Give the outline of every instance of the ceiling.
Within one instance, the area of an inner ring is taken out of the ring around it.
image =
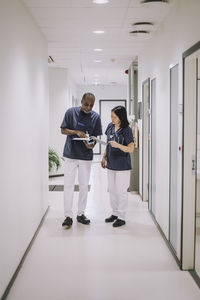
[[[171,0],[168,4],[161,3],[141,4],[139,0],[111,0],[106,4],[96,4],[91,0],[22,0],[25,4],[48,41],[48,54],[53,58],[54,63],[48,64],[53,67],[60,67],[67,68],[76,84],[126,84],[127,80],[127,76],[124,71],[129,68],[131,62],[137,60],[138,55],[147,42],[158,28],[160,24],[172,8],[175,0]],[[151,22],[155,25],[150,30],[150,34],[141,34],[133,35],[128,32],[144,28],[131,26],[136,22]],[[104,34],[96,34],[92,32],[95,30],[104,30]],[[103,49],[101,52],[93,51],[97,48]],[[94,60],[101,60],[101,62],[94,62]]]

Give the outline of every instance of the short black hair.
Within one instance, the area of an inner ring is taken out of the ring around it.
[[[115,113],[118,117],[120,120],[120,127],[122,128],[126,128],[129,124],[127,117],[127,112],[125,107],[123,106],[118,106],[114,107],[111,111]]]
[[[89,98],[93,98],[94,102],[95,101],[95,97],[94,94],[93,94],[89,92],[85,93],[82,97],[82,102],[84,100],[88,97]]]

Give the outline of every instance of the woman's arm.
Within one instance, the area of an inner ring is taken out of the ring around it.
[[[110,144],[113,148],[117,148],[124,152],[129,153],[133,153],[134,149],[134,143],[132,142],[130,143],[126,146],[120,144],[114,141],[111,141],[109,142]]]
[[[106,149],[105,149],[102,160],[101,159],[101,164],[102,168],[105,168],[106,166]]]

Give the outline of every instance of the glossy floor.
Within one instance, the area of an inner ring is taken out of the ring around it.
[[[92,165],[91,188],[89,194],[87,211],[86,215],[91,219],[91,225],[85,226],[76,222],[76,213],[78,192],[75,192],[74,205],[74,222],[71,230],[64,230],[60,227],[63,220],[63,192],[49,192],[50,209],[39,233],[8,296],[8,300],[150,300],[180,300],[200,300],[200,290],[188,272],[180,271],[174,259],[148,213],[147,204],[142,202],[138,196],[129,193],[129,207],[126,226],[119,228],[113,228],[111,224],[105,224],[104,219],[110,215],[110,209],[108,197],[106,171],[100,168],[99,162]],[[63,178],[53,180],[53,183],[63,184]]]

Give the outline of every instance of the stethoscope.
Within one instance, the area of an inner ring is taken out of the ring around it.
[[[111,140],[114,138],[114,142],[115,141],[119,143],[119,132],[123,129],[121,128],[115,132],[113,132],[114,128],[114,126],[111,130],[111,134],[109,136]],[[124,138],[125,137],[122,137],[122,141],[121,144],[123,144]]]

